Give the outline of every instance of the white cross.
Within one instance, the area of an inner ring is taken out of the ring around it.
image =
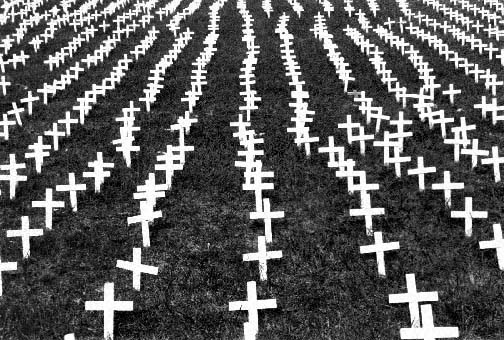
[[[400,147],[394,147],[394,157],[390,157],[388,162],[394,164],[395,168],[395,173],[397,177],[401,177],[401,163],[411,162],[411,157],[409,156],[400,156]]]
[[[502,231],[501,224],[493,224],[494,240],[490,241],[480,241],[479,243],[480,249],[496,249],[499,269],[504,271],[504,240],[502,236]]]
[[[46,197],[44,201],[32,201],[32,207],[41,208],[45,208],[45,227],[48,229],[52,229],[53,213],[53,209],[59,208],[63,208],[65,204],[64,201],[53,201],[53,188],[46,188]]]
[[[150,247],[150,239],[149,222],[155,221],[154,219],[162,217],[162,211],[153,211],[154,207],[149,202],[145,201],[140,201],[140,214],[135,216],[129,217],[127,219],[127,224],[141,223],[143,247]]]
[[[472,219],[474,218],[487,219],[488,215],[487,211],[473,211],[472,197],[465,197],[465,211],[451,211],[451,218],[465,218],[465,233],[466,237],[472,237]]]
[[[3,294],[3,286],[2,273],[5,271],[12,271],[17,270],[17,262],[2,262],[0,258],[0,296],[4,295]]]
[[[248,310],[248,322],[256,333],[258,329],[258,310],[263,309],[268,309],[277,308],[276,299],[257,300],[257,296],[256,281],[248,281],[247,284],[247,301],[239,301],[229,302],[229,311]]]
[[[26,167],[25,163],[16,163],[16,158],[15,154],[9,154],[9,164],[5,165],[0,165],[0,170],[7,171],[10,173],[7,175],[0,175],[0,181],[9,181],[10,200],[15,197],[15,192],[18,182],[27,180],[27,176],[20,175],[16,174],[18,169],[25,169]]]
[[[53,123],[53,125],[52,130],[46,131],[44,133],[45,137],[46,136],[52,137],[53,141],[53,149],[54,151],[58,151],[59,149],[59,137],[63,137],[66,135],[65,132],[61,131],[58,131],[58,123]]]
[[[478,139],[472,139],[472,148],[468,149],[462,149],[461,152],[462,155],[471,155],[472,163],[472,168],[476,167],[478,162],[478,156],[488,156],[490,151],[486,150],[479,150],[478,147]]]
[[[30,237],[41,236],[43,235],[43,229],[29,229],[29,216],[22,216],[21,219],[22,225],[20,230],[7,230],[7,237],[21,237],[22,241],[22,250],[24,259],[30,257]]]
[[[43,88],[37,90],[36,92],[39,93],[43,94],[43,101],[44,105],[47,105],[48,95],[48,94],[52,94],[55,93],[55,90],[52,85],[47,85],[49,84],[45,83],[43,84]]]
[[[266,240],[265,236],[258,236],[258,253],[249,253],[243,255],[243,261],[259,261],[259,266],[260,280],[263,281],[267,280],[267,260],[272,259],[278,259],[282,258],[282,251],[266,251]]]
[[[378,266],[378,272],[380,276],[386,276],[384,255],[385,251],[396,250],[400,248],[399,242],[395,242],[383,243],[382,232],[374,232],[374,236],[375,244],[366,246],[360,246],[360,254],[371,253],[376,253],[377,262]]]
[[[16,125],[16,122],[12,121],[9,120],[7,114],[4,114],[2,115],[3,119],[4,120],[0,121],[0,126],[4,127],[3,128],[3,132],[1,134],[2,137],[6,140],[10,139],[9,138],[9,126],[14,125]]]
[[[355,163],[356,162],[352,159],[348,159],[346,160],[340,164],[340,169],[335,172],[335,176],[339,178],[342,177],[346,177],[347,179],[348,192],[353,194],[354,181],[354,177],[359,177],[361,173],[362,172],[354,169]]]
[[[141,261],[141,248],[133,248],[133,262],[118,260],[117,261],[116,267],[119,268],[132,271],[133,273],[133,288],[138,291],[140,290],[140,284],[141,274],[144,273],[154,275],[158,275],[158,267],[151,266],[142,264]]]
[[[38,140],[37,142],[33,144],[28,146],[28,150],[29,149],[34,151],[30,153],[25,153],[25,158],[34,158],[36,167],[37,174],[41,172],[41,165],[42,167],[44,157],[49,156],[49,152],[44,150],[50,150],[51,146],[43,144],[43,138],[42,136],[38,136]]]
[[[255,171],[250,173],[250,177],[253,179],[253,183],[246,183],[242,185],[242,189],[246,191],[250,190],[255,192],[256,208],[256,212],[262,212],[262,190],[274,190],[274,183],[262,183],[263,178],[270,178],[274,176],[273,172],[269,171],[265,172],[262,171],[262,163],[260,160],[256,160],[255,165]]]
[[[116,146],[116,151],[121,152],[122,152],[127,167],[131,167],[131,153],[134,152],[138,152],[141,148],[137,145],[133,145],[133,143],[135,139],[132,135],[129,135],[121,133],[121,135],[119,139],[111,141],[113,145],[118,144],[118,146]]]
[[[156,184],[155,173],[149,173],[148,179],[145,181],[145,185],[141,185],[137,186],[137,192],[133,194],[133,198],[140,200],[144,199],[149,204],[153,207],[155,207],[157,198],[161,197],[165,197],[165,192],[168,188],[167,184]]]
[[[28,96],[25,98],[23,98],[19,101],[22,103],[27,103],[28,107],[28,114],[32,116],[32,112],[33,102],[40,100],[38,96],[32,96],[32,91],[28,91]]]
[[[372,217],[385,214],[384,208],[371,208],[371,201],[370,194],[361,190],[361,209],[349,209],[350,216],[364,216],[365,220],[366,233],[369,237],[373,233],[372,226]]]
[[[495,183],[500,182],[501,178],[500,173],[500,164],[504,163],[504,157],[499,157],[499,155],[498,146],[492,146],[492,156],[481,160],[481,163],[485,165],[488,164],[492,164],[494,173]]]
[[[70,334],[66,334],[64,337],[64,340],[75,340],[75,334],[73,333],[68,333]]]
[[[97,160],[92,162],[88,162],[88,167],[93,168],[93,171],[89,172],[83,172],[83,177],[86,178],[90,178],[90,177],[94,178],[94,184],[95,192],[100,192],[101,186],[103,184],[106,177],[110,177],[110,171],[103,169],[108,168],[113,168],[115,163],[107,163],[103,162],[103,157],[102,152],[97,152]]]
[[[183,165],[179,163],[175,163],[175,161],[179,161],[179,158],[175,157],[173,150],[173,145],[167,145],[167,151],[157,156],[157,160],[163,163],[159,164],[155,164],[155,170],[165,171],[165,181],[167,186],[167,190],[170,190],[172,185],[172,179],[173,175],[176,170],[183,170]]]
[[[419,190],[422,191],[425,189],[425,185],[424,180],[425,174],[430,173],[435,173],[437,168],[433,167],[424,167],[423,157],[419,156],[418,158],[417,156],[417,168],[409,169],[407,170],[408,175],[418,175],[419,185]]]
[[[422,328],[401,328],[400,333],[401,339],[413,339],[434,340],[444,338],[459,338],[459,332],[458,327],[435,327],[434,325],[432,311],[432,305],[429,304],[421,306],[422,322]]]
[[[418,329],[420,326],[420,317],[419,302],[429,302],[438,301],[438,294],[436,291],[432,292],[417,292],[416,284],[415,279],[415,274],[406,274],[407,293],[395,294],[389,294],[389,303],[409,303],[410,321],[412,327]]]
[[[11,82],[7,81],[6,80],[5,75],[2,75],[0,78],[0,85],[2,88],[2,92],[3,96],[6,96],[6,87],[11,85]]]
[[[460,190],[464,189],[464,183],[462,182],[457,183],[455,182],[451,182],[450,175],[450,171],[444,171],[444,182],[442,183],[436,183],[432,184],[432,190],[444,190],[444,192],[445,202],[448,207],[451,207],[451,191],[454,190]]]
[[[334,142],[334,136],[329,136],[328,139],[328,144],[330,144],[326,147],[319,147],[318,150],[319,153],[328,153],[329,155],[328,167],[332,168],[333,167],[339,167],[339,163],[344,157],[344,147],[341,146],[335,147]],[[336,152],[338,155],[338,162],[336,161],[335,156]]]
[[[71,113],[70,111],[66,111],[65,114],[65,119],[62,119],[58,120],[58,123],[66,125],[65,126],[65,130],[66,136],[70,136],[71,134],[71,124],[76,124],[80,121],[77,119],[72,119],[71,117]]]
[[[16,119],[17,124],[21,126],[22,124],[21,118],[20,117],[20,113],[21,113],[25,110],[22,108],[18,108],[16,103],[14,101],[12,104],[12,109],[8,111],[7,112],[8,115],[14,115]]]
[[[351,121],[351,115],[346,115],[347,119],[346,123],[340,123],[338,124],[338,128],[345,128],[347,131],[347,139],[348,143],[351,143],[352,141],[352,129],[361,127],[360,126],[360,123],[355,123]]]
[[[441,94],[448,95],[450,100],[450,104],[453,105],[454,103],[454,95],[457,94],[461,94],[461,90],[460,89],[456,90],[455,91],[454,86],[453,84],[449,84],[449,89],[441,92],[443,93]]]
[[[284,218],[284,211],[271,211],[269,198],[263,198],[263,207],[262,211],[258,212],[250,212],[250,219],[263,219],[264,221],[265,238],[267,243],[271,243],[272,239],[271,220],[274,218]]]
[[[70,196],[70,202],[73,212],[77,211],[77,191],[81,191],[86,190],[86,184],[76,184],[75,181],[75,175],[72,171],[68,174],[69,178],[69,184],[67,185],[57,185],[56,187],[56,191],[68,191]]]
[[[108,282],[104,284],[104,301],[85,301],[85,311],[104,311],[104,339],[109,340],[113,340],[114,318],[114,311],[133,311],[133,301],[114,301],[114,282]]]

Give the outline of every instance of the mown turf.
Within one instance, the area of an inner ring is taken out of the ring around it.
[[[464,238],[463,221],[451,219],[440,192],[418,192],[416,178],[394,176],[393,168],[383,167],[382,152],[369,146],[367,155],[360,155],[357,145],[346,145],[346,132],[336,127],[349,114],[364,125],[365,121],[344,90],[320,43],[310,31],[315,13],[323,9],[315,2],[301,1],[306,12],[298,19],[286,1],[273,1],[274,13],[269,20],[258,2],[248,2],[260,51],[256,72],[258,95],[263,99],[251,120],[253,128],[264,136],[264,168],[275,172],[275,190],[264,193],[272,201],[272,209],[285,211],[285,219],[273,222],[274,241],[268,249],[283,251],[283,259],[268,261],[268,282],[259,282],[257,263],[242,262],[242,254],[256,251],[257,236],[263,234],[262,225],[247,218],[255,204],[253,193],[240,190],[244,175],[234,166],[239,146],[228,123],[237,119],[241,102],[238,74],[247,48],[241,40],[243,20],[236,9],[236,0],[228,0],[221,11],[220,33],[217,50],[208,67],[208,83],[194,113],[198,120],[185,140],[196,149],[189,154],[184,170],[175,174],[173,188],[157,203],[164,216],[151,226],[151,248],[141,250],[143,263],[159,266],[159,276],[143,275],[141,292],[133,291],[129,272],[115,268],[117,259],[131,260],[132,248],[141,246],[140,226],[127,226],[126,218],[138,213],[138,203],[131,198],[135,190],[154,169],[155,155],[169,144],[177,144],[177,136],[166,130],[187,107],[179,100],[190,87],[191,64],[202,49],[208,22],[208,1],[182,25],[197,33],[165,76],[164,88],[150,113],[142,112],[136,121],[142,130],[134,136],[142,151],[134,157],[131,168],[127,168],[110,143],[120,133],[114,119],[130,100],[136,100],[147,83],[148,72],[171,46],[174,39],[162,22],[154,21],[162,34],[146,56],[134,64],[117,89],[100,100],[84,125],[62,141],[61,149],[45,162],[42,175],[37,175],[28,161],[28,182],[19,184],[16,200],[10,201],[4,196],[9,187],[3,182],[0,221],[3,230],[19,228],[21,215],[29,215],[32,227],[41,227],[43,220],[41,209],[30,209],[32,199],[43,199],[45,188],[64,183],[66,174],[72,170],[91,188],[92,182],[80,176],[97,151],[103,151],[106,159],[113,159],[116,166],[99,195],[89,191],[79,196],[79,212],[63,209],[55,213],[54,230],[32,240],[32,257],[21,262],[20,240],[0,238],[2,261],[20,261],[17,273],[4,273],[4,294],[0,300],[0,339],[61,339],[65,333],[75,332],[78,339],[98,339],[103,335],[102,313],[84,311],[84,301],[103,299],[103,283],[114,281],[117,299],[134,301],[135,311],[115,314],[115,339],[240,339],[247,312],[228,312],[228,302],[246,299],[246,281],[258,280],[258,298],[277,298],[278,309],[259,312],[259,339],[399,339],[399,328],[409,326],[408,306],[388,304],[388,295],[405,291],[405,273],[415,273],[419,291],[438,291],[440,301],[432,304],[436,325],[459,327],[462,339],[498,339],[503,337],[504,274],[498,270],[495,251],[480,251],[478,241],[492,239],[491,224],[502,221],[504,186],[493,182],[492,168],[483,165],[471,171],[469,159],[462,157],[460,163],[452,163],[452,149],[442,143],[439,129],[430,130],[410,105],[404,111],[413,122],[414,137],[405,142],[404,154],[413,157],[423,154],[426,164],[437,166],[437,174],[427,176],[426,184],[442,181],[442,170],[450,170],[454,181],[465,181],[466,190],[453,193],[453,207],[462,210],[464,196],[473,196],[475,208],[489,211],[489,220],[475,220],[473,238]],[[327,156],[315,153],[309,159],[295,146],[292,135],[286,132],[291,116],[289,86],[280,55],[280,38],[273,32],[283,11],[291,16],[288,29],[295,36],[294,47],[310,96],[309,107],[316,112],[310,131],[326,145],[328,136],[334,135],[336,144],[345,145],[347,156],[356,160],[358,169],[366,170],[369,183],[380,183],[380,190],[372,193],[373,206],[384,207],[387,215],[374,219],[375,230],[383,231],[387,241],[400,241],[401,251],[386,254],[387,278],[378,278],[373,255],[359,255],[359,246],[373,242],[365,233],[363,220],[349,216],[348,209],[360,207],[359,195],[348,195],[346,182],[335,177],[333,169],[327,169]],[[49,107],[37,106],[36,114],[21,128],[14,129],[12,140],[0,147],[1,160],[16,151],[18,159],[28,145],[76,102],[74,98],[107,75],[117,60],[147,33],[141,30],[121,45],[102,66],[90,70],[80,81],[50,101]],[[440,95],[435,101],[452,117],[465,116],[479,128],[471,137],[480,139],[480,147],[502,146],[500,127],[481,120],[472,106],[485,91],[438,56],[427,46],[405,33],[406,40],[415,45],[426,58],[444,89],[451,82],[468,94],[457,99],[458,112]],[[341,30],[348,24],[358,28],[356,18],[348,18],[340,2],[334,2],[336,10],[328,21],[329,30],[356,78],[350,89],[363,90],[394,119],[401,108],[387,92],[368,60]],[[411,64],[372,33],[367,37],[382,49],[389,68],[412,93],[421,86]],[[38,77],[46,67],[32,62],[11,75],[33,89],[57,75]],[[393,2],[379,1],[382,9],[374,24],[400,13]],[[485,66],[484,60],[449,42],[463,54]],[[70,28],[58,35],[55,45],[73,35]],[[353,3],[371,18],[366,2],[358,0]],[[2,101],[6,105],[18,95],[14,93]],[[487,66],[501,72],[501,67],[495,63]],[[51,53],[57,49],[47,47],[42,53]]]

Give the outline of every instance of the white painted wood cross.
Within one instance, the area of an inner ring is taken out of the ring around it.
[[[350,216],[364,216],[365,219],[366,235],[371,236],[373,232],[372,225],[372,217],[385,214],[384,208],[371,208],[371,198],[369,193],[365,192],[361,192],[361,209],[349,209]]]
[[[444,95],[448,95],[450,100],[450,104],[453,105],[454,103],[454,98],[455,94],[461,94],[461,90],[459,89],[454,89],[454,85],[453,84],[449,84],[449,89],[447,90],[442,91],[443,96]]]
[[[146,201],[140,201],[140,214],[135,216],[129,217],[127,219],[127,224],[141,223],[142,237],[143,247],[150,247],[150,239],[149,222],[155,221],[154,219],[162,217],[162,211],[154,211],[154,206],[150,203]]]
[[[116,267],[127,270],[132,271],[133,275],[133,288],[138,291],[140,290],[140,284],[141,274],[144,273],[154,275],[158,275],[158,267],[151,266],[142,264],[141,261],[141,248],[133,248],[133,260],[132,262],[120,260],[117,260]]]
[[[137,192],[133,194],[133,198],[139,200],[144,200],[154,208],[155,207],[157,198],[165,197],[165,191],[169,189],[167,184],[156,184],[155,173],[149,173],[148,179],[145,181],[145,185],[141,185],[137,186]]]
[[[318,150],[319,153],[328,153],[329,157],[328,166],[329,168],[338,167],[339,167],[340,162],[344,159],[344,154],[345,148],[341,146],[335,147],[334,142],[334,136],[329,136],[328,139],[328,146],[326,147],[319,147]],[[336,161],[335,154],[338,154],[338,161]]]
[[[493,224],[494,240],[488,241],[480,241],[479,243],[480,249],[496,249],[499,269],[504,271],[504,240],[502,236],[502,231],[501,224]]]
[[[408,169],[407,173],[409,174],[407,175],[418,175],[419,187],[419,191],[424,191],[425,187],[424,179],[425,175],[426,174],[431,173],[435,173],[437,168],[433,167],[424,167],[424,163],[423,158],[422,156],[418,156],[417,159],[417,168]]]
[[[23,108],[18,108],[16,103],[14,101],[12,104],[12,109],[8,111],[7,112],[8,115],[14,115],[16,119],[17,124],[21,126],[22,124],[22,123],[20,115],[24,110]]]
[[[53,188],[46,188],[45,197],[46,195],[45,201],[32,201],[32,207],[41,208],[45,208],[45,229],[52,229],[53,215],[53,209],[59,208],[63,208],[65,204],[64,201],[53,201]]]
[[[44,157],[45,157],[49,156],[49,152],[45,150],[50,150],[52,146],[48,145],[44,145],[43,142],[43,138],[42,136],[38,136],[38,138],[37,142],[33,144],[28,146],[28,149],[33,150],[33,152],[29,152],[25,153],[25,158],[34,158],[37,173],[40,173],[43,162]]]
[[[266,240],[265,236],[258,236],[258,253],[251,253],[243,254],[243,261],[259,261],[259,266],[260,280],[263,281],[267,280],[267,260],[274,259],[278,259],[282,258],[282,251],[266,251]]]
[[[46,131],[44,133],[45,137],[46,136],[52,137],[53,141],[53,149],[54,151],[58,151],[59,149],[59,137],[65,137],[66,135],[67,134],[63,131],[59,131],[58,128],[58,123],[53,123],[52,130]]]
[[[256,160],[255,165],[255,171],[251,172],[251,178],[253,179],[253,183],[246,183],[242,185],[242,189],[246,191],[254,191],[255,193],[256,208],[256,212],[263,212],[262,203],[262,190],[274,190],[274,183],[265,183],[261,181],[265,178],[270,178],[274,176],[273,172],[269,171],[262,171],[262,163],[260,160]]]
[[[155,170],[165,171],[165,183],[167,186],[167,190],[170,190],[172,185],[172,178],[176,170],[183,170],[183,165],[179,163],[176,163],[176,161],[180,161],[179,157],[175,155],[173,145],[166,145],[166,152],[163,153],[155,158],[162,163],[158,164],[155,164]]]
[[[363,254],[372,253],[376,253],[376,256],[378,268],[378,274],[384,277],[386,276],[384,255],[386,251],[397,250],[400,248],[399,242],[395,242],[383,243],[382,232],[374,232],[374,237],[375,243],[374,245],[360,246],[360,253]]]
[[[0,87],[2,87],[2,92],[3,96],[6,96],[6,92],[7,86],[10,86],[11,84],[11,82],[7,81],[5,75],[2,75],[0,78]]]
[[[246,310],[248,311],[248,321],[255,332],[257,334],[258,326],[258,310],[263,309],[268,309],[277,308],[276,299],[257,300],[257,296],[256,281],[248,281],[247,284],[247,301],[239,301],[229,302],[229,311]]]
[[[106,177],[110,177],[110,171],[104,169],[114,167],[114,163],[103,162],[103,156],[102,152],[97,152],[97,160],[92,162],[88,162],[88,167],[93,168],[93,171],[89,172],[83,172],[83,178],[94,178],[94,187],[96,193],[100,192],[101,186],[103,184]]]
[[[472,237],[472,219],[476,218],[485,219],[488,217],[487,211],[473,211],[472,197],[465,197],[465,211],[451,211],[451,218],[465,218],[465,237]]]
[[[415,274],[406,274],[407,293],[395,294],[389,294],[389,303],[408,303],[409,305],[410,319],[412,328],[420,328],[420,317],[419,302],[431,302],[438,301],[438,294],[436,291],[432,292],[417,292],[417,290],[415,278]]]
[[[472,164],[472,168],[476,167],[478,163],[478,157],[486,157],[490,154],[488,150],[482,150],[478,149],[478,139],[472,139],[472,147],[470,148],[465,148],[461,150],[461,154],[464,155],[469,155],[471,156]]]
[[[7,230],[7,237],[20,237],[22,241],[22,247],[23,257],[27,259],[30,255],[30,237],[43,236],[43,229],[29,229],[29,216],[21,216],[21,230]]]
[[[114,311],[133,311],[133,301],[114,301],[114,282],[108,282],[104,284],[104,301],[85,301],[85,311],[104,311],[104,339],[109,340],[113,340],[114,320]]]
[[[10,153],[9,156],[9,164],[5,165],[0,165],[0,170],[7,171],[10,173],[8,175],[0,174],[0,181],[8,181],[9,183],[10,199],[13,199],[15,197],[15,193],[18,182],[27,180],[27,176],[17,174],[18,169],[25,169],[26,167],[25,163],[16,163],[16,157],[14,153]]]
[[[499,157],[499,153],[498,146],[492,146],[492,155],[491,157],[482,159],[481,162],[484,165],[489,165],[489,164],[493,165],[493,167],[494,179],[496,183],[501,181],[500,168],[500,164],[504,163],[504,157]]]
[[[3,284],[2,273],[5,271],[13,271],[17,270],[17,262],[2,262],[0,257],[0,296],[4,295],[3,294]]]
[[[77,191],[82,191],[86,190],[86,184],[76,184],[75,181],[75,173],[71,172],[68,175],[69,179],[69,183],[66,185],[57,185],[56,187],[56,191],[65,191],[69,192],[70,198],[70,203],[73,211],[76,212],[77,210]]]
[[[9,126],[17,125],[15,121],[10,121],[7,114],[4,113],[2,116],[2,121],[0,121],[0,127],[3,127],[3,131],[0,134],[0,136],[4,138],[4,140],[9,140]]]
[[[459,338],[459,332],[458,327],[435,327],[434,324],[432,310],[432,305],[427,304],[421,306],[422,326],[418,328],[413,327],[411,328],[401,328],[400,333],[401,339],[413,339],[432,340],[450,338]]]
[[[28,91],[28,93],[27,97],[21,99],[20,102],[23,103],[27,103],[28,113],[30,115],[32,115],[33,109],[33,102],[40,100],[38,96],[32,96],[32,91]]]
[[[65,119],[61,119],[57,121],[59,122],[57,123],[64,124],[66,136],[70,136],[71,134],[71,124],[76,124],[80,121],[79,120],[75,118],[71,118],[71,111],[66,111],[65,114]]]
[[[284,211],[276,211],[272,212],[271,210],[269,198],[263,198],[263,207],[262,211],[250,212],[250,219],[263,219],[264,223],[265,239],[267,243],[271,243],[272,239],[271,220],[274,218],[284,218]]]
[[[432,190],[443,190],[444,194],[445,202],[448,207],[451,207],[451,194],[452,190],[463,190],[464,188],[464,183],[462,182],[451,182],[450,175],[450,171],[444,171],[444,179],[443,183],[436,183],[432,184]]]

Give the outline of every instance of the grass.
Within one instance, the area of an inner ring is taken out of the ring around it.
[[[259,339],[399,339],[399,328],[408,326],[409,316],[407,305],[388,305],[388,295],[405,291],[405,273],[415,273],[419,291],[439,291],[439,302],[432,304],[436,325],[460,327],[461,339],[502,339],[504,284],[503,274],[498,269],[495,251],[480,251],[478,241],[492,238],[491,224],[502,221],[504,185],[493,183],[491,168],[484,166],[471,170],[469,159],[462,157],[460,163],[452,163],[452,149],[443,144],[438,129],[431,130],[417,119],[412,106],[404,111],[413,121],[414,137],[406,142],[404,155],[423,155],[426,164],[438,167],[437,174],[427,176],[426,185],[442,180],[442,170],[451,170],[453,180],[466,182],[465,191],[453,193],[453,208],[462,209],[464,196],[473,195],[476,209],[489,211],[489,220],[475,220],[473,237],[465,239],[462,221],[451,219],[440,192],[418,192],[416,178],[394,176],[393,169],[382,166],[382,153],[370,147],[364,158],[355,146],[346,145],[345,131],[336,128],[349,113],[357,120],[360,115],[343,89],[320,43],[312,36],[313,15],[322,8],[313,2],[302,1],[305,11],[299,20],[286,1],[273,2],[275,12],[269,20],[258,2],[248,2],[261,51],[256,69],[257,91],[262,100],[251,120],[253,129],[264,134],[264,168],[275,172],[275,190],[264,193],[272,201],[272,209],[285,211],[285,219],[273,222],[274,241],[269,250],[283,250],[284,259],[268,261],[268,282],[258,282],[258,298],[277,298],[278,309],[259,312]],[[99,339],[103,333],[103,314],[84,310],[85,301],[103,299],[103,283],[115,282],[117,299],[134,301],[134,311],[115,314],[115,339],[240,339],[246,312],[228,312],[228,302],[246,298],[246,281],[258,280],[257,263],[242,262],[241,254],[256,251],[257,236],[262,234],[262,225],[247,218],[254,209],[254,195],[240,190],[244,175],[233,165],[239,148],[228,122],[236,120],[240,103],[239,69],[246,51],[241,35],[242,19],[233,0],[229,0],[222,9],[217,51],[208,67],[208,83],[194,113],[199,119],[185,140],[196,149],[189,154],[184,170],[175,175],[173,187],[157,205],[164,217],[151,226],[151,248],[142,249],[142,263],[159,266],[159,276],[142,275],[141,292],[133,291],[130,273],[115,268],[116,259],[131,260],[132,248],[141,245],[140,227],[127,225],[126,218],[136,214],[139,208],[131,195],[153,169],[156,154],[168,144],[177,144],[176,136],[166,130],[186,108],[179,100],[190,86],[191,63],[203,48],[202,42],[207,31],[209,1],[182,25],[197,33],[166,75],[163,89],[150,113],[141,112],[136,122],[142,129],[135,136],[141,152],[135,156],[129,169],[110,143],[119,133],[113,118],[120,114],[120,109],[139,97],[147,81],[148,72],[173,43],[173,37],[159,21],[160,37],[146,56],[134,64],[119,86],[96,105],[85,125],[74,129],[71,138],[62,139],[61,150],[44,163],[42,174],[38,175],[28,161],[28,181],[20,184],[14,201],[1,196],[1,230],[20,228],[20,216],[29,214],[32,227],[41,227],[44,217],[40,209],[31,209],[31,201],[43,198],[45,188],[64,183],[67,172],[75,171],[79,180],[92,188],[92,182],[80,176],[98,150],[117,164],[98,195],[89,190],[79,197],[78,213],[65,209],[55,212],[54,230],[32,240],[32,257],[22,262],[19,240],[0,238],[2,261],[19,261],[19,271],[3,274],[4,294],[0,300],[0,339],[61,339],[65,333],[75,332],[78,339]],[[324,146],[330,134],[367,173],[369,183],[380,183],[380,190],[372,193],[372,206],[385,207],[386,216],[374,219],[375,230],[383,231],[387,241],[400,241],[401,251],[386,254],[387,278],[378,278],[374,256],[359,255],[359,246],[373,242],[365,234],[363,220],[349,216],[348,210],[359,206],[359,196],[347,194],[346,182],[336,178],[326,164],[328,156],[315,153],[309,159],[297,149],[286,129],[293,114],[289,106],[289,85],[280,56],[279,39],[274,32],[279,14],[285,12],[291,16],[288,29],[295,36],[294,47],[310,96],[309,107],[317,113],[310,128]],[[119,58],[143,37],[146,31],[141,29],[131,38],[123,42],[103,65],[89,71],[80,81],[50,101],[49,107],[37,106],[35,115],[21,128],[14,129],[12,140],[0,146],[0,160],[15,151],[19,158],[29,144],[75,103],[74,98],[104,77]],[[400,108],[378,79],[368,60],[342,32],[347,23],[357,26],[355,19],[348,19],[341,3],[335,3],[336,10],[327,24],[356,78],[352,89],[364,90],[394,118]],[[475,84],[411,36],[406,35],[431,65],[444,89],[451,81],[468,94],[457,99],[457,105],[478,130],[472,136],[480,139],[480,148],[502,145],[500,127],[481,120],[471,106],[484,94],[484,87]],[[388,66],[411,90],[420,87],[413,69],[404,59],[372,34],[368,38],[383,49]],[[48,74],[40,63],[34,62],[12,73],[13,78],[34,89],[59,73]],[[382,0],[381,20],[399,13],[395,5],[385,6]],[[449,116],[460,116],[441,96],[435,99]],[[73,35],[71,29],[64,29],[54,45],[60,46]],[[7,105],[21,94],[13,92],[1,103]],[[371,18],[365,1],[353,1]],[[7,192],[7,184],[1,183],[2,194]],[[40,55],[57,49],[49,46]],[[488,65],[501,72],[500,65]],[[99,33],[92,44],[103,38]],[[474,58],[484,66],[483,58]],[[20,46],[28,50],[25,40]]]

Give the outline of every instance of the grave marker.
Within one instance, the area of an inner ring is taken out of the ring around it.
[[[109,340],[113,340],[114,318],[114,311],[133,311],[133,301],[114,301],[114,282],[108,282],[104,284],[104,301],[85,301],[85,311],[104,311],[104,339]]]
[[[424,191],[425,187],[424,180],[425,174],[430,173],[435,173],[437,168],[433,167],[424,167],[423,157],[419,156],[418,158],[417,156],[417,168],[412,169],[408,169],[407,173],[409,174],[407,175],[418,175],[419,185],[419,189],[420,191]]]
[[[488,241],[480,241],[479,243],[480,249],[496,249],[499,269],[504,271],[504,240],[502,236],[501,224],[493,224],[494,240]]]
[[[451,194],[452,190],[463,190],[464,188],[464,183],[462,182],[457,183],[455,182],[451,182],[450,175],[450,171],[444,171],[444,179],[443,183],[436,183],[432,184],[432,190],[443,190],[444,192],[445,202],[448,207],[451,207]]]
[[[56,185],[56,191],[65,191],[69,192],[70,198],[70,203],[73,211],[76,212],[77,210],[77,191],[82,191],[86,190],[86,184],[76,184],[75,181],[75,173],[71,172],[68,175],[69,179],[69,183],[65,185]]]
[[[0,165],[0,170],[7,171],[10,173],[7,175],[0,174],[0,181],[9,181],[9,187],[10,197],[11,201],[15,196],[15,193],[18,182],[27,180],[27,176],[17,174],[18,169],[25,169],[26,167],[25,163],[16,163],[16,158],[15,154],[9,154],[9,164],[5,165]]]
[[[433,321],[432,309],[432,305],[428,304],[421,306],[422,322],[422,327],[416,328],[415,327],[409,328],[401,328],[400,333],[401,339],[417,339],[430,340],[450,338],[459,338],[459,331],[457,327],[435,327]]]
[[[53,127],[52,130],[46,131],[44,133],[45,137],[46,136],[52,137],[53,141],[53,149],[54,151],[58,151],[59,149],[59,137],[65,137],[66,133],[58,130],[58,123],[53,123]]]
[[[488,215],[487,211],[473,211],[472,202],[472,197],[465,197],[465,211],[451,211],[451,218],[465,218],[465,233],[466,237],[472,237],[472,219],[474,218],[487,219]]]
[[[385,267],[385,262],[384,255],[386,251],[396,250],[400,248],[399,242],[395,242],[383,243],[382,232],[374,232],[374,236],[375,244],[366,246],[360,246],[360,254],[372,253],[376,253],[377,262],[378,266],[378,274],[381,276],[386,276]]]
[[[0,257],[0,296],[4,295],[3,294],[3,284],[2,273],[5,271],[13,271],[17,270],[17,262],[2,262]]]
[[[454,103],[454,96],[457,94],[461,94],[461,90],[459,89],[454,89],[454,85],[453,84],[449,84],[449,89],[442,92],[443,93],[441,94],[448,95],[450,100],[450,104],[453,105]]]
[[[21,219],[22,225],[20,230],[7,230],[7,237],[20,237],[22,241],[22,248],[23,256],[26,260],[30,255],[30,237],[43,236],[43,229],[29,229],[29,216],[22,216]]]
[[[412,328],[418,329],[420,326],[420,317],[419,302],[431,302],[438,301],[438,292],[417,292],[416,284],[415,279],[415,274],[406,274],[407,293],[395,294],[389,294],[389,303],[409,303],[409,308],[411,324]]]
[[[106,177],[110,177],[110,171],[103,169],[109,168],[113,168],[115,163],[107,163],[103,162],[103,157],[102,152],[97,152],[97,160],[92,162],[88,162],[88,167],[93,168],[93,171],[89,172],[83,172],[83,178],[94,178],[94,187],[96,193],[100,192],[101,186],[103,184]]]
[[[259,263],[260,280],[263,281],[267,280],[267,260],[274,259],[278,259],[282,258],[282,251],[266,251],[266,240],[265,236],[258,236],[258,253],[249,253],[243,255],[243,261],[258,261]]]
[[[481,163],[485,165],[488,164],[492,164],[493,166],[494,178],[496,183],[500,182],[501,178],[500,173],[500,164],[504,163],[504,157],[499,157],[499,155],[498,146],[492,146],[492,155],[490,158],[486,158],[481,160]]]
[[[32,152],[25,153],[25,158],[34,158],[36,167],[36,172],[40,174],[43,161],[44,157],[49,156],[49,152],[44,150],[50,150],[51,146],[43,144],[43,138],[42,136],[38,136],[38,140],[37,142],[33,144],[28,146],[28,150],[29,149],[34,151]]]
[[[44,201],[32,201],[32,207],[41,208],[45,208],[45,227],[48,229],[52,229],[53,213],[53,209],[59,208],[63,208],[65,204],[64,201],[53,201],[53,188],[46,188],[46,197]]]
[[[284,218],[284,211],[276,211],[272,212],[271,210],[269,198],[263,198],[263,207],[262,211],[250,212],[250,219],[263,219],[264,221],[265,238],[267,243],[271,243],[272,239],[271,220],[275,218]]]
[[[241,301],[229,302],[229,311],[246,310],[248,311],[248,315],[250,327],[254,330],[254,333],[257,333],[258,327],[258,310],[263,309],[268,309],[277,308],[276,299],[258,300],[257,299],[256,281],[248,281],[247,284],[247,301]]]
[[[158,275],[158,267],[151,266],[142,264],[141,261],[141,248],[133,248],[133,260],[132,262],[120,260],[117,260],[116,267],[127,270],[132,271],[133,275],[133,288],[138,291],[140,290],[140,284],[141,274],[144,273],[154,275]]]

